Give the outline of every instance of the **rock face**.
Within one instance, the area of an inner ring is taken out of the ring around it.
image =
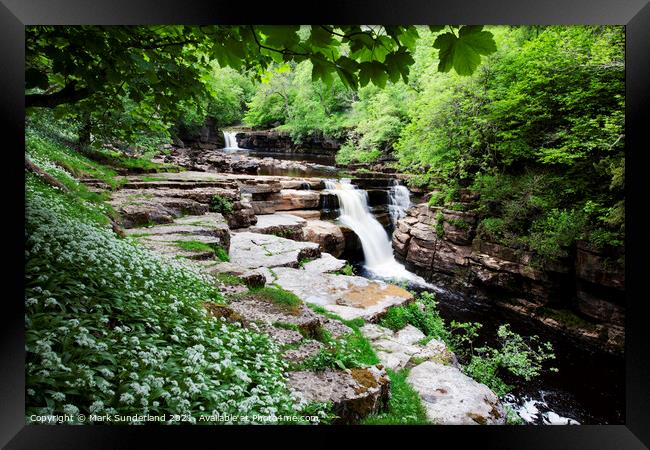
[[[355,423],[370,414],[380,412],[387,408],[390,395],[389,389],[390,381],[386,374],[384,369],[377,366],[372,366],[368,368],[363,368],[340,370],[326,369],[320,372],[302,371],[290,373],[288,383],[294,397],[300,402],[332,402],[333,413],[340,417],[334,423],[347,424]]]
[[[410,372],[406,381],[418,392],[425,408],[428,418],[436,424],[449,425],[466,425],[485,424],[492,425],[505,424],[505,412],[496,395],[486,386],[475,381],[464,374],[457,368],[431,361],[426,361],[414,367]]]
[[[277,193],[270,196],[269,198],[273,203],[276,211],[301,210],[318,208],[320,200],[320,194],[315,191],[288,189],[282,189]]]
[[[303,240],[319,244],[321,251],[329,253],[336,257],[341,256],[345,250],[345,239],[340,227],[332,222],[317,220],[309,220],[303,228]]]
[[[374,321],[383,316],[389,307],[404,304],[413,300],[413,295],[404,289],[378,281],[372,281],[362,277],[330,274],[287,267],[275,267],[274,272],[276,276],[275,283],[309,303],[317,304],[347,320],[357,318],[363,318],[369,321]],[[233,238],[233,246],[235,246],[235,238]]]
[[[288,133],[283,133],[271,131],[255,131],[253,132],[241,132],[236,134],[238,145],[241,148],[260,150],[274,152],[300,152],[315,154],[333,154],[340,148],[340,144],[337,140],[321,136],[312,136],[304,142],[299,145],[294,143]]]
[[[593,344],[605,344],[608,350],[621,351],[623,346],[624,300],[624,277],[622,268],[614,261],[622,255],[598,253],[582,244],[578,245],[575,259],[566,259],[554,263],[538,264],[534,254],[481,240],[475,233],[477,221],[474,213],[419,204],[408,210],[407,216],[398,221],[392,239],[396,259],[402,261],[408,269],[426,278],[445,284],[451,284],[455,289],[468,291],[484,299],[499,298],[498,305],[539,320],[548,325],[555,322],[542,318],[540,307],[569,309],[595,323],[604,333],[592,333],[584,327],[552,325]],[[467,192],[460,198],[468,201],[457,205],[470,210],[473,197]]]

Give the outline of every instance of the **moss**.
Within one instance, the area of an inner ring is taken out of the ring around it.
[[[225,305],[222,305],[210,302],[205,302],[204,306],[210,315],[216,318],[222,318],[222,317],[231,322],[238,322],[243,323],[244,321],[243,317],[239,313],[235,311],[231,308]]]
[[[208,252],[215,253],[215,249],[211,245],[198,241],[186,240],[188,241],[182,240],[184,241],[174,241],[175,244],[180,248],[187,251],[198,252]]]

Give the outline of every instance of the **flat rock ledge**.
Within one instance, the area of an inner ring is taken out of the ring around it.
[[[281,287],[293,293],[307,303],[313,303],[321,306],[345,320],[360,318],[372,322],[377,320],[385,314],[388,308],[407,303],[413,300],[413,295],[404,289],[379,281],[373,281],[362,277],[331,274],[288,267],[277,267],[273,269],[274,282]]]
[[[268,234],[245,232],[241,232],[232,234],[231,241],[231,262],[250,269],[265,267],[269,268],[282,267],[298,267],[301,260],[320,257],[320,252],[318,244],[307,242],[300,242]]]
[[[436,339],[431,339],[425,344],[421,344],[426,336],[418,329],[410,325],[397,332],[375,324],[366,324],[361,329],[362,334],[370,341],[381,363],[387,368],[396,371],[405,368],[411,368],[424,361],[432,361],[442,364],[460,368],[456,356],[448,350],[444,342]]]
[[[386,410],[390,396],[389,388],[391,383],[383,367],[378,365],[365,368],[339,370],[327,369],[323,371],[302,371],[289,373],[288,384],[293,396],[301,403],[313,401],[320,402],[333,402],[333,413],[338,416],[334,423],[341,424],[352,424],[373,413],[377,413]]]
[[[426,361],[414,367],[407,376],[407,381],[418,393],[426,410],[427,418],[436,424],[449,425],[500,425],[505,424],[505,411],[496,394],[486,386],[477,382],[463,373],[457,368],[431,361]]]

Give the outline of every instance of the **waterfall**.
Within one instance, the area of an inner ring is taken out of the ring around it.
[[[406,216],[406,210],[411,206],[409,190],[404,186],[399,184],[399,181],[395,179],[389,191],[389,202],[388,206],[389,212],[393,226],[395,227],[398,220]]]
[[[225,146],[224,149],[227,150],[237,150],[239,149],[238,144],[236,137],[235,137],[238,132],[236,131],[223,131],[224,138],[225,142]]]
[[[383,227],[372,214],[368,206],[368,196],[366,191],[358,189],[350,183],[350,179],[342,179],[338,182],[325,179],[325,187],[338,197],[340,208],[340,215],[338,219],[342,224],[352,229],[359,238],[361,242],[365,260],[365,268],[370,272],[379,277],[384,278],[406,280],[427,286],[429,285],[420,277],[407,271],[404,266],[395,260],[390,238]]]

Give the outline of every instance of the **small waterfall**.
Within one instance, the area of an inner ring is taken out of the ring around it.
[[[393,227],[395,227],[398,220],[406,216],[406,210],[411,206],[409,190],[404,186],[399,184],[399,181],[395,178],[389,192],[389,202],[388,207]]]
[[[420,277],[407,271],[404,266],[395,260],[390,238],[383,227],[372,214],[368,206],[368,196],[366,191],[358,189],[350,183],[350,179],[342,179],[338,182],[328,180],[324,181],[326,188],[338,197],[340,208],[340,215],[338,219],[342,224],[352,229],[361,241],[365,260],[365,268],[377,276],[383,278],[407,280],[427,287],[429,285]]]
[[[227,150],[239,150],[238,143],[236,137],[235,137],[238,132],[236,131],[223,131],[224,138],[225,142],[225,146],[224,149]]]

